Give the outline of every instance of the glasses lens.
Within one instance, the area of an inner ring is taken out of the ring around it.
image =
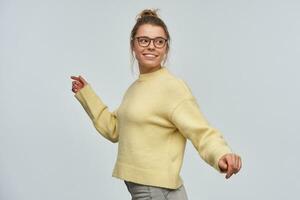
[[[160,48],[164,46],[166,41],[164,40],[166,39],[160,38],[156,38],[155,41],[155,46]]]
[[[137,39],[139,40],[138,41],[141,46],[148,46],[148,45],[150,41],[150,39],[145,37],[141,37]]]

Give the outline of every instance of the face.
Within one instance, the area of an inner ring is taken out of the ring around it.
[[[161,48],[159,48],[161,43],[164,42],[163,39],[157,39],[155,43],[155,40],[152,40],[148,46],[142,46],[139,44],[138,39],[134,39],[133,46],[133,51],[138,62],[139,63],[140,73],[145,73],[155,71],[161,67],[161,62],[163,61],[164,57],[166,54],[167,44],[163,45],[165,46]],[[135,36],[135,38],[145,36],[151,38],[156,38],[161,37],[167,39],[167,37],[163,28],[162,27],[149,24],[144,24],[139,27]],[[139,42],[143,45],[143,44],[147,44],[147,40],[140,39]]]

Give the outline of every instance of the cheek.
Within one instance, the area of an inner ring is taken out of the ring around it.
[[[142,58],[141,50],[137,48],[135,48],[133,50],[134,56],[139,62]]]
[[[135,46],[134,48],[133,46],[133,51],[135,54],[136,55],[138,56],[141,52],[143,50],[141,49],[140,48]]]
[[[163,58],[166,54],[166,50],[162,50],[161,52],[160,50],[160,57]]]

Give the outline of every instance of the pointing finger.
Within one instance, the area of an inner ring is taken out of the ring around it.
[[[230,157],[227,161],[228,165],[228,171],[227,169],[226,179],[230,178],[232,175],[234,171],[233,166],[233,162],[231,158]]]
[[[232,168],[229,168],[226,175],[226,179],[230,178],[232,176],[233,172]]]
[[[80,80],[79,77],[73,76],[71,76],[71,80],[72,79],[79,81]]]

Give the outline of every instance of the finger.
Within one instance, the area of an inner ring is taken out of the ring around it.
[[[239,161],[239,165],[238,169],[240,170],[242,166],[242,161],[240,157]]]
[[[73,78],[75,81],[72,82],[72,85],[77,85],[81,86],[85,84],[81,83],[81,81],[78,77],[72,76],[70,77]]]
[[[233,166],[234,165],[233,162],[232,157],[229,157],[227,161],[228,165],[228,168],[226,176],[227,179],[231,177],[234,171]]]
[[[240,168],[238,167],[240,166],[238,161],[237,168],[235,174],[239,172]]]
[[[79,86],[77,85],[73,85],[72,88],[77,89],[79,89]]]
[[[238,164],[239,166],[238,162],[239,164],[239,156],[237,155],[235,155],[235,168],[238,169]]]
[[[75,94],[78,90],[77,88],[72,88],[72,90]]]
[[[83,77],[79,75],[79,80],[83,83],[81,84],[86,85],[87,83],[87,82]]]
[[[226,175],[226,179],[230,178],[233,174],[233,169],[229,167],[227,172]]]
[[[71,76],[71,80],[72,79],[79,81],[80,80],[79,77],[73,76]]]
[[[78,87],[77,82],[72,82],[72,86],[73,88],[77,88]]]
[[[81,82],[77,81],[74,81],[72,82],[73,86],[82,87],[83,84]]]
[[[228,165],[227,164],[225,160],[223,159],[221,159],[219,163],[219,166],[221,170],[221,172],[226,172],[227,170]]]
[[[239,170],[238,171],[239,161],[239,157],[240,156],[236,155],[234,157],[234,167],[233,165],[234,174],[236,174]]]
[[[237,167],[236,172],[236,174],[239,170],[240,172],[241,164],[241,157],[239,156],[237,156],[237,164],[236,169]]]

